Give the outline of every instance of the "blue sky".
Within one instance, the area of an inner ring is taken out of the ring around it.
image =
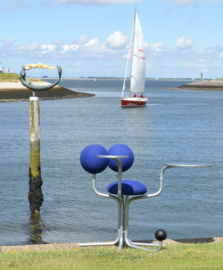
[[[148,78],[199,78],[202,71],[205,78],[216,78],[223,77],[223,37],[222,33],[223,19],[223,0],[31,0],[3,0],[0,5],[1,30],[0,35],[0,61],[5,68],[11,67],[13,72],[20,73],[22,64],[41,63],[53,66],[61,65],[63,72],[63,77],[113,76],[118,77],[123,77],[125,72],[126,58],[133,21],[135,8],[136,8],[143,31],[146,44],[146,54],[147,68],[146,73]],[[27,72],[27,76],[57,76],[57,72],[53,70],[32,69]]]

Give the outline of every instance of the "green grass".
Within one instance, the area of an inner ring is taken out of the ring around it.
[[[8,73],[0,72],[0,82],[20,82],[19,75],[15,73]],[[32,79],[26,78],[27,81],[42,81],[42,79]]]
[[[19,75],[15,73],[8,73],[0,72],[0,81],[19,81]]]
[[[33,269],[37,270],[42,269],[46,270],[65,269],[92,270],[97,269],[97,270],[124,269],[122,270],[129,269],[151,270],[158,269],[160,270],[165,269],[171,270],[180,269],[182,270],[187,269],[223,269],[223,243],[216,243],[212,244],[203,244],[171,245],[158,252],[150,252],[142,250],[128,248],[124,249],[119,253],[116,252],[118,248],[92,248],[63,251],[46,251],[34,252],[28,251],[11,253],[9,252],[4,252],[0,253],[0,269],[13,269],[20,270]]]

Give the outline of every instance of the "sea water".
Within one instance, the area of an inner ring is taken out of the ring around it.
[[[92,176],[83,170],[79,160],[82,149],[91,144],[99,144],[108,149],[115,144],[122,143],[127,145],[133,150],[135,157],[133,167],[123,174],[123,179],[131,179],[140,181],[146,185],[149,193],[155,193],[159,188],[159,175],[164,163],[178,162],[212,164],[212,168],[172,168],[165,171],[163,192],[157,197],[133,202],[130,206],[130,238],[134,240],[154,239],[154,234],[157,229],[165,229],[169,238],[223,237],[222,225],[223,221],[222,209],[223,205],[223,93],[214,91],[167,90],[187,83],[182,81],[146,81],[145,95],[149,99],[146,107],[121,109],[120,102],[122,80],[64,80],[60,85],[75,91],[90,93],[95,93],[94,97],[74,99],[40,101],[41,166],[43,183],[42,189],[44,198],[40,216],[36,217],[30,214],[28,198],[29,147],[29,102],[0,103],[0,138],[1,142],[0,153],[0,245],[17,245],[21,244],[77,242],[114,240],[117,236],[117,202],[97,196],[92,189]],[[97,176],[97,187],[100,192],[107,192],[106,188],[109,183],[117,180],[116,174],[108,168]]]

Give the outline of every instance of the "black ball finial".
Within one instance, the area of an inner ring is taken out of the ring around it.
[[[162,241],[166,239],[167,235],[166,231],[162,229],[160,229],[155,232],[155,236],[158,241]]]

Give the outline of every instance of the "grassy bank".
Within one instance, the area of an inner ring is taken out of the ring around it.
[[[8,73],[0,72],[0,82],[18,82],[20,81],[19,76],[18,74],[14,73]],[[43,81],[40,79],[30,79],[28,78],[25,80],[30,81]]]
[[[0,252],[0,269],[14,269],[19,270],[34,269],[38,270],[43,269],[51,270],[56,269],[74,269],[91,270],[95,269],[99,270],[114,269],[144,269],[148,270],[153,269],[173,269],[222,269],[223,263],[223,243],[216,243],[212,244],[191,244],[171,245],[158,252],[151,252],[135,249],[126,248],[117,253],[117,248],[98,248],[76,249],[65,251],[56,251],[34,252]]]
[[[15,82],[19,81],[19,75],[15,73],[8,73],[0,72],[0,82]]]

